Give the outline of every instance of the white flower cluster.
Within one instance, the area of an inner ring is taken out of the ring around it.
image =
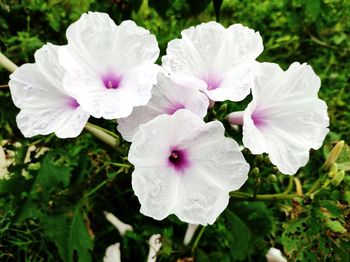
[[[35,53],[35,63],[23,65],[11,75],[9,84],[14,104],[21,109],[16,121],[24,136],[44,135],[54,132],[61,138],[75,137],[80,134],[90,116],[107,119],[118,119],[118,129],[124,139],[131,143],[128,159],[135,167],[132,177],[132,187],[141,204],[141,213],[159,220],[173,213],[185,222],[204,225],[213,223],[228,204],[230,191],[238,190],[248,178],[249,166],[235,141],[224,136],[225,129],[220,121],[204,122],[209,105],[214,101],[241,101],[252,92],[253,99],[244,112],[233,112],[227,117],[232,124],[243,124],[243,144],[254,154],[268,153],[272,162],[283,173],[292,175],[308,161],[310,148],[319,149],[328,131],[329,122],[326,105],[317,95],[320,85],[320,80],[309,65],[294,63],[284,72],[277,64],[259,63],[255,60],[263,51],[262,38],[258,32],[238,24],[225,28],[217,22],[204,23],[181,32],[182,38],[170,41],[160,67],[155,63],[160,53],[155,36],[131,21],[125,21],[117,26],[107,14],[90,12],[84,15],[67,29],[68,44],[64,46],[46,45]]]

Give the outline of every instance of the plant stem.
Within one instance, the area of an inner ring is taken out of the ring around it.
[[[10,72],[11,73],[13,73],[18,67],[17,65],[13,63],[13,62],[0,52],[0,65]]]
[[[288,185],[286,189],[283,193],[284,194],[288,194],[293,188],[293,177],[291,176],[289,176],[289,181]]]
[[[255,195],[255,198],[253,194],[252,194],[241,192],[231,192],[230,195],[231,198],[245,200],[269,201],[282,200],[291,200],[298,196],[294,194],[286,194],[282,193],[276,194],[264,194],[258,195],[260,194]]]
[[[206,228],[207,227],[202,227],[196,238],[192,247],[192,253],[193,255],[195,251],[204,232]]]
[[[115,163],[111,162],[113,163],[109,163],[109,165],[120,167],[130,168],[132,166],[128,164],[119,163]]]

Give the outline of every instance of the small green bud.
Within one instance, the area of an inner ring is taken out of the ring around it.
[[[255,159],[256,163],[262,163],[264,159],[264,156],[262,155],[257,155]]]
[[[276,175],[272,174],[267,177],[267,181],[272,184],[276,183],[277,182],[277,178]]]
[[[219,107],[219,111],[224,114],[226,114],[227,110],[227,104],[225,103],[223,104]]]
[[[273,167],[272,168],[272,173],[275,174],[279,173],[279,171],[277,167],[275,166]]]
[[[338,168],[336,163],[333,163],[330,168],[329,173],[328,171],[328,176],[329,178],[333,178],[338,172]]]
[[[30,163],[28,166],[28,170],[39,170],[41,167],[41,163],[39,162],[35,163]]]
[[[346,171],[342,170],[340,171],[332,178],[331,183],[334,186],[339,186],[342,181],[343,180],[345,175],[345,172]]]
[[[259,177],[260,173],[259,168],[257,167],[255,167],[250,171],[252,176],[255,177]]]
[[[264,158],[264,162],[266,165],[270,165],[271,163],[271,162],[268,156],[265,156]]]

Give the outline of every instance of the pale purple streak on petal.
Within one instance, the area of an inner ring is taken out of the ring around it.
[[[70,97],[67,104],[70,109],[75,109],[79,107],[80,105],[75,98],[71,97],[71,99]]]
[[[210,74],[206,76],[201,79],[206,82],[207,86],[208,91],[209,90],[213,90],[216,89],[220,86],[221,82],[220,76],[219,78],[218,76],[214,74]]]
[[[167,162],[168,165],[176,170],[178,174],[183,174],[185,169],[189,167],[190,165],[189,156],[188,158],[188,153],[186,150],[178,148],[177,146],[173,146],[175,147],[171,147],[169,151],[168,164]]]
[[[185,106],[181,104],[177,103],[178,104],[175,104],[168,108],[166,111],[167,114],[170,115],[174,114],[177,110],[181,109],[185,109]]]
[[[266,121],[266,112],[263,110],[256,110],[252,113],[251,117],[254,123],[254,124],[257,128],[261,128],[266,126],[267,122]]]
[[[102,75],[102,77],[101,77],[105,87],[108,89],[115,89],[119,88],[121,83],[122,77],[120,75],[113,73],[109,73]]]

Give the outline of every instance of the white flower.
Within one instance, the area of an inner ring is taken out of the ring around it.
[[[216,101],[230,100],[235,101],[241,101],[250,93],[250,89],[254,83],[254,76],[252,72],[252,66],[256,63],[255,60],[263,50],[262,38],[259,33],[240,24],[235,24],[226,29],[218,23],[214,22],[209,22],[181,31],[182,39],[177,39],[170,41],[167,48],[166,55],[162,59],[162,65],[171,75],[193,78],[201,82],[203,91],[207,94],[210,99]]]
[[[116,243],[116,244],[109,246],[106,251],[105,255],[103,259],[103,262],[121,262],[121,256],[120,247],[120,243]]]
[[[3,147],[0,144],[0,180],[7,179],[9,179],[8,171],[7,166],[8,168],[7,162],[6,155]]]
[[[25,64],[20,67],[11,75],[9,84],[12,97],[14,104],[21,110],[17,117],[17,125],[25,137],[31,137],[37,135],[46,135],[55,132],[58,137],[63,138],[69,138],[78,136],[83,129],[90,115],[83,111],[76,99],[63,90],[63,85],[64,69],[58,65],[58,51],[59,47],[51,44],[47,44],[35,52],[35,64]]]
[[[280,250],[275,248],[271,247],[268,251],[266,255],[267,262],[287,262],[287,259],[283,257],[283,256]]]
[[[122,237],[127,231],[133,231],[133,229],[131,225],[124,223],[111,213],[107,212],[104,212],[104,214],[106,218],[119,232]]]
[[[214,223],[216,219],[228,204],[230,191],[239,189],[247,179],[249,167],[240,151],[237,143],[233,139],[224,137],[224,126],[218,121],[206,123],[200,118],[188,110],[182,109],[171,115],[164,114],[139,127],[139,131],[135,136],[130,148],[128,159],[135,167],[132,177],[132,187],[141,204],[140,212],[157,220],[161,220],[174,213],[181,220],[188,223],[205,225]]]
[[[158,253],[162,245],[161,239],[161,235],[159,234],[155,234],[151,236],[148,242],[149,246],[149,252],[147,260],[147,262],[155,262],[157,257],[157,253]]]
[[[329,120],[327,112],[327,107],[326,103],[318,98],[318,93],[320,86],[320,80],[309,65],[305,64],[293,63],[285,73],[278,65],[270,63],[263,63],[257,67],[257,74],[256,87],[252,89],[253,99],[244,112],[243,121],[243,143],[254,154],[268,153],[271,161],[282,173],[292,175],[296,173],[299,168],[305,165],[308,161],[310,148],[316,149],[320,148],[328,131]]]
[[[160,67],[154,64],[159,54],[159,50],[155,36],[145,29],[136,25],[133,21],[124,21],[118,27],[107,14],[90,12],[87,14],[83,14],[79,20],[68,27],[67,32],[68,45],[63,47],[60,51],[60,63],[67,71],[64,80],[65,89],[70,93],[76,96],[79,104],[94,117],[109,119],[127,117],[135,106],[145,105],[150,100],[152,87],[156,82],[156,76]]]
[[[130,116],[126,118],[118,119],[118,130],[122,135],[124,139],[131,142],[133,137],[137,133],[139,125],[146,123],[161,114],[167,114],[171,115],[180,109],[188,109],[203,119],[207,113],[207,110],[209,105],[209,101],[206,95],[194,88],[192,83],[177,83],[172,79],[159,72],[157,85],[154,86],[152,90],[152,98],[146,106],[142,106],[135,108]]]

